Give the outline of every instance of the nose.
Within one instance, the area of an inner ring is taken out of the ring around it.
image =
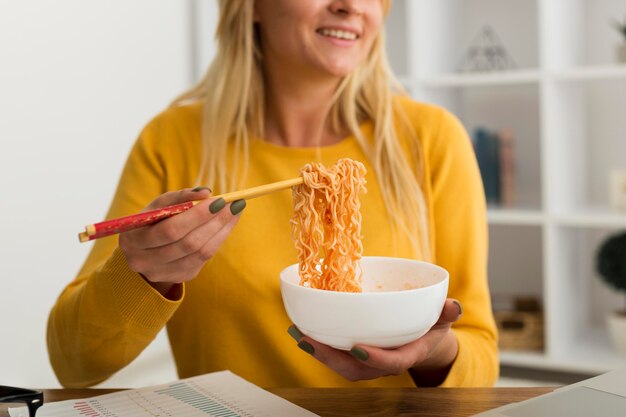
[[[329,7],[332,12],[336,14],[349,15],[359,15],[363,12],[360,5],[360,1],[356,0],[335,0],[331,2]]]

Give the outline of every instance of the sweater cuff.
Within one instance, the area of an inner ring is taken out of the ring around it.
[[[130,269],[123,252],[118,246],[103,267],[99,277],[106,282],[101,282],[103,291],[107,291],[116,304],[118,313],[123,321],[135,325],[140,326],[145,329],[156,328],[161,329],[172,316],[184,298],[185,288],[183,283],[179,299],[171,300],[163,296],[155,289],[138,273]]]
[[[499,372],[497,348],[493,351],[486,346],[487,342],[479,338],[474,334],[458,329],[452,329],[458,341],[458,351],[457,356],[449,371],[448,375],[440,387],[487,387],[495,385]]]

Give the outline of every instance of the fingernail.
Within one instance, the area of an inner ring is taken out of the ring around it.
[[[244,199],[240,199],[235,201],[231,203],[230,208],[232,214],[235,215],[239,214],[246,206],[246,202]]]
[[[304,351],[311,355],[313,355],[315,351],[313,346],[307,342],[305,341],[301,341],[298,343],[298,347]]]
[[[369,354],[364,350],[360,348],[356,347],[354,347],[350,350],[350,354],[357,359],[361,361],[365,361],[369,358]]]
[[[219,198],[211,203],[209,207],[209,211],[214,214],[221,210],[221,209],[225,207],[226,203],[224,199],[223,198]]]
[[[212,191],[211,188],[204,186],[199,186],[194,188],[190,191],[194,192],[198,192],[202,190],[208,190],[210,192]]]
[[[287,331],[290,336],[295,340],[298,342],[303,336],[303,335],[299,330],[298,328],[294,326],[290,326]]]
[[[459,315],[462,315],[463,313],[463,311],[461,305],[458,301],[454,300],[453,299],[453,303],[457,305],[459,311]]]

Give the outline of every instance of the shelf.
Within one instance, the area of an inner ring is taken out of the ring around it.
[[[622,367],[626,366],[626,356],[615,351],[611,348],[606,332],[592,329],[585,338],[569,348],[567,352],[559,355],[548,355],[541,352],[521,351],[500,351],[500,360],[502,365],[565,372],[573,372],[585,374],[601,374]]]
[[[496,225],[541,225],[546,221],[546,217],[544,213],[538,210],[526,209],[493,208],[488,208],[488,223]]]
[[[621,79],[626,79],[626,65],[608,65],[606,66],[594,66],[566,69],[555,71],[527,70],[518,70],[476,73],[454,73],[415,79],[408,76],[400,77],[400,82],[404,85],[412,85],[416,83],[426,88],[441,88],[506,85],[533,84],[544,80],[561,81],[585,81]]]
[[[390,29],[389,46],[397,48],[389,56],[401,82],[415,99],[444,107],[457,116],[472,138],[480,128],[491,131],[510,130],[514,136],[514,197],[510,206],[489,205],[487,215],[490,245],[488,262],[489,288],[493,297],[530,296],[537,298],[543,305],[545,322],[545,352],[501,352],[502,365],[595,375],[626,363],[626,357],[612,351],[606,333],[593,332],[595,322],[602,331],[601,320],[608,311],[624,304],[622,299],[597,279],[594,254],[601,243],[610,235],[626,227],[626,212],[611,211],[609,202],[613,193],[612,172],[626,169],[626,118],[621,110],[626,102],[626,64],[617,64],[616,49],[620,36],[608,23],[612,16],[618,19],[623,16],[623,5],[618,0],[398,0]],[[494,68],[487,72],[462,72],[462,68]],[[490,27],[495,37],[483,36]]]
[[[459,87],[482,86],[507,85],[530,84],[538,83],[541,79],[541,72],[536,70],[512,70],[510,71],[502,71],[482,73],[473,73],[453,74],[430,77],[417,80],[423,87]]]
[[[575,212],[559,214],[550,216],[551,220],[555,223],[561,226],[578,227],[607,228],[626,228],[626,212],[619,212],[610,210],[607,208],[588,208]]]
[[[547,75],[548,78],[557,81],[578,81],[597,80],[620,79],[626,79],[626,65],[615,65],[611,66],[594,66],[575,68],[552,72]]]
[[[504,351],[500,352],[500,363],[504,366],[509,366],[570,373],[578,373],[595,375],[604,373],[622,366],[626,366],[626,359],[620,359],[617,354],[610,352],[612,356],[606,357],[598,356],[609,352],[607,349],[603,350],[599,347],[596,351],[592,349],[594,356],[580,355],[572,355],[567,357],[553,358],[541,353],[529,352],[520,352]]]

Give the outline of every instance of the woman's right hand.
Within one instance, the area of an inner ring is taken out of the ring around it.
[[[239,215],[245,206],[245,200],[240,200],[227,204],[221,199],[209,199],[211,192],[208,188],[194,189],[189,188],[160,195],[147,206],[144,211],[195,200],[203,200],[187,211],[146,227],[119,234],[119,245],[126,257],[127,263],[132,270],[140,274],[156,289],[166,297],[177,284],[194,279],[203,266],[215,253],[231,232],[239,220]]]

